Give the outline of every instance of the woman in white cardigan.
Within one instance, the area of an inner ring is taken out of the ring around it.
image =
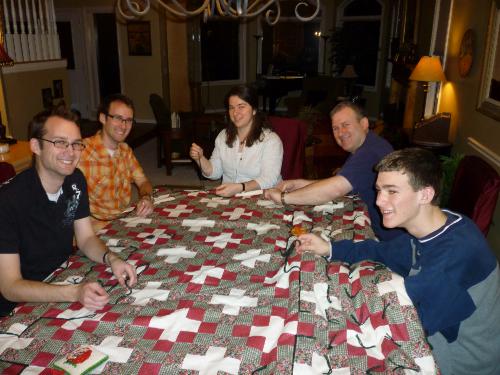
[[[258,97],[255,90],[245,85],[240,85],[232,88],[225,97],[225,105],[230,120],[225,129],[220,132],[215,141],[214,150],[209,161],[203,154],[203,149],[193,142],[189,154],[199,166],[204,176],[210,179],[218,179],[222,177],[222,184],[216,188],[216,194],[225,197],[229,197],[241,192],[246,191],[271,188],[281,180],[281,170],[283,155],[283,146],[280,137],[270,129],[263,114],[258,111]]]

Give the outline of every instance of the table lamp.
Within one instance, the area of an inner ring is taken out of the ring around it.
[[[423,108],[421,118],[422,121],[424,119],[427,94],[429,87],[429,82],[441,82],[446,80],[439,57],[437,56],[422,56],[417,65],[410,75],[409,79],[422,82],[422,86],[424,95],[423,104]]]
[[[341,74],[340,73],[340,77],[344,79],[346,83],[346,90],[347,96],[351,99],[353,92],[352,93],[354,81],[358,78],[358,74],[357,74],[353,65],[349,64],[344,67],[344,68]]]

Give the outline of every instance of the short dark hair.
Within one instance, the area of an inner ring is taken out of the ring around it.
[[[76,125],[77,121],[77,116],[72,112],[65,107],[58,106],[51,109],[45,110],[36,114],[29,123],[28,127],[29,139],[35,138],[36,139],[43,138],[47,132],[45,125],[47,121],[50,117],[59,117],[68,121],[74,122]],[[39,142],[41,148],[43,148],[43,142]]]
[[[366,114],[364,108],[357,104],[350,101],[343,101],[339,103],[330,111],[330,118],[331,118],[337,113],[345,108],[349,108],[353,110],[355,113],[358,120],[359,122],[362,118],[366,117]]]
[[[112,94],[107,96],[104,98],[99,106],[97,117],[98,121],[101,113],[108,116],[110,107],[113,102],[120,102],[132,109],[133,113],[135,113],[135,107],[133,101],[129,97],[125,95],[120,93],[115,93],[117,94]]]
[[[246,146],[251,147],[253,143],[260,139],[264,128],[270,128],[265,115],[259,111],[258,103],[259,104],[257,91],[254,88],[247,85],[238,85],[231,88],[225,96],[224,103],[227,112],[229,109],[229,100],[231,96],[236,96],[249,104],[256,113],[253,117],[252,127],[246,141]],[[230,120],[228,115],[228,123],[226,129],[226,144],[231,148],[237,135],[237,130],[234,124]]]
[[[415,192],[425,187],[433,187],[435,194],[431,203],[438,206],[441,192],[442,172],[441,164],[435,155],[430,151],[419,148],[407,148],[401,150],[395,151],[385,156],[375,167],[376,172],[387,172],[396,171],[407,175],[410,185]]]

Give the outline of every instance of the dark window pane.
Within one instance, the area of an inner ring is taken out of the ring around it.
[[[375,0],[355,0],[346,7],[344,11],[344,16],[366,16],[381,15],[382,11],[381,5]]]
[[[312,75],[317,74],[318,58],[318,51],[320,39],[314,35],[315,31],[319,31],[319,23],[315,22],[293,22],[281,21],[273,27],[263,23],[263,29],[262,60],[262,72],[267,73],[269,65],[273,65],[273,74],[292,74],[296,73]]]
[[[376,77],[377,62],[380,27],[380,21],[345,21],[343,27],[344,47],[346,51],[346,55],[347,63],[353,64],[358,75],[357,83],[365,85],[374,86]]]
[[[237,21],[225,20],[212,20],[205,23],[201,20],[201,49],[202,71],[202,81],[236,80],[240,78],[239,65],[239,25]]]

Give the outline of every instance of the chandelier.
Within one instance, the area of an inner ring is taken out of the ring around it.
[[[203,18],[205,22],[212,16],[225,16],[235,18],[250,18],[258,16],[264,13],[266,21],[270,25],[275,25],[278,21],[281,15],[280,0],[203,0],[202,5],[194,9],[186,9],[189,7],[176,0],[153,0],[159,5],[175,16],[185,18],[197,16],[203,14]],[[119,14],[125,19],[129,20],[143,16],[149,12],[152,0],[117,0],[116,7]],[[304,22],[312,20],[316,17],[320,9],[320,0],[301,0],[295,6],[295,17],[299,20]],[[311,16],[302,16],[299,11],[310,7],[316,7]]]

